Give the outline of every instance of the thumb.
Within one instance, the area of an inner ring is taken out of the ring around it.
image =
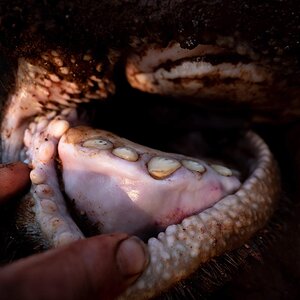
[[[66,300],[71,299],[113,299],[117,296],[136,280],[148,264],[148,257],[147,250],[143,242],[135,237],[129,237],[125,234],[113,234],[98,236],[75,242],[67,246],[21,260],[9,266],[2,268],[0,272],[0,289],[1,299],[62,299]]]
[[[15,163],[0,165],[0,204],[3,203],[10,198],[17,195],[18,193],[22,192],[28,187],[30,183],[30,179],[29,175],[30,169],[24,164],[20,162]]]

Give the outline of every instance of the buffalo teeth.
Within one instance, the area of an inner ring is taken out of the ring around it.
[[[112,148],[113,146],[113,144],[109,141],[104,139],[98,138],[97,139],[93,139],[87,140],[81,144],[85,147],[90,148],[96,148],[102,150],[107,150]]]
[[[211,167],[218,173],[223,176],[231,176],[233,175],[232,171],[228,168],[220,165],[214,164],[212,164]]]
[[[44,171],[41,170],[36,168],[37,169],[33,169],[30,173],[30,178],[33,184],[39,184],[44,183],[46,179],[46,175]]]
[[[125,160],[134,162],[138,160],[138,154],[134,149],[127,147],[117,147],[119,148],[115,148],[112,152],[114,155]]]
[[[69,128],[70,127],[69,122],[68,122],[65,120],[54,120],[50,122],[48,130],[50,134],[56,138],[60,138]]]
[[[55,153],[55,146],[53,142],[51,141],[45,141],[45,142],[41,144],[39,148],[37,157],[40,162],[46,163],[50,161],[53,157]]]
[[[182,163],[184,167],[192,171],[195,171],[201,173],[201,174],[205,172],[206,170],[206,168],[200,163],[196,161],[188,160],[182,160]]]
[[[47,199],[42,199],[41,202],[41,206],[44,212],[49,213],[55,213],[58,209],[57,205],[56,204],[56,203],[51,200]]]
[[[54,192],[52,188],[49,185],[45,184],[38,184],[35,188],[35,192],[39,198],[52,198],[54,196]]]
[[[181,166],[180,162],[175,159],[162,157],[156,156],[158,157],[153,157],[148,163],[148,170],[151,176],[157,179],[163,179],[167,177],[173,173],[179,168],[181,167]]]

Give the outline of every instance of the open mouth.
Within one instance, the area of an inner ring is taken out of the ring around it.
[[[160,293],[190,274],[211,258],[241,245],[266,223],[273,211],[280,192],[279,178],[275,162],[266,144],[254,132],[247,132],[225,144],[217,151],[207,144],[200,144],[198,134],[190,135],[193,122],[183,134],[184,142],[177,148],[165,137],[166,142],[159,151],[150,147],[157,144],[157,134],[149,138],[149,145],[145,146],[120,137],[108,131],[91,127],[91,123],[106,119],[105,105],[92,118],[87,111],[81,113],[86,103],[108,98],[112,101],[127,101],[128,95],[121,95],[117,81],[112,80],[115,66],[125,71],[132,92],[134,88],[139,89],[140,107],[146,117],[151,109],[146,106],[142,97],[149,97],[148,93],[154,94],[150,101],[158,94],[185,100],[189,103],[224,102],[236,103],[241,98],[247,103],[257,98],[265,99],[273,85],[273,78],[269,68],[251,57],[249,49],[243,48],[237,53],[215,45],[200,45],[192,50],[187,50],[172,42],[166,47],[155,45],[147,48],[139,47],[124,55],[117,52],[109,53],[104,63],[96,61],[90,53],[78,56],[64,52],[60,49],[49,51],[34,59],[20,58],[15,91],[10,97],[5,110],[1,129],[2,139],[2,160],[7,161],[21,158],[32,166],[31,176],[32,188],[24,200],[22,218],[40,239],[44,247],[56,247],[90,235],[120,231],[139,236],[147,242],[151,258],[148,268],[135,284],[127,291],[124,297],[150,298]],[[126,132],[125,125],[109,116],[113,127],[120,127],[120,132]],[[144,136],[132,132],[129,126],[129,135],[144,141]],[[80,80],[73,76],[75,71],[85,74]],[[158,122],[150,117],[149,122]],[[191,112],[196,108],[190,104]]]

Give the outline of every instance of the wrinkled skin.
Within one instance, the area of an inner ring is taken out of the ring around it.
[[[183,47],[192,48],[205,38],[209,44],[216,39],[216,35],[235,37],[239,41],[245,42],[260,55],[260,61],[271,69],[274,75],[274,83],[266,89],[265,96],[251,99],[245,103],[234,100],[233,104],[243,111],[254,111],[250,116],[252,120],[277,122],[278,118],[284,122],[297,119],[299,106],[299,60],[297,54],[299,50],[299,44],[297,40],[299,33],[297,14],[299,4],[295,1],[272,1],[262,4],[245,1],[203,1],[202,3],[181,1],[160,1],[157,5],[152,1],[122,1],[103,1],[99,4],[77,4],[75,0],[71,3],[61,1],[58,6],[42,7],[47,4],[36,4],[33,9],[29,11],[20,4],[18,9],[12,9],[17,5],[13,2],[3,7],[4,20],[1,24],[4,29],[1,38],[3,52],[6,56],[14,48],[12,57],[28,57],[33,63],[39,54],[52,48],[62,47],[62,52],[83,53],[90,48],[108,65],[106,58],[107,53],[105,49],[113,48],[118,50],[123,48],[128,51],[128,45],[132,43],[131,36],[146,38],[147,43],[154,42],[165,46],[168,41],[177,40]],[[84,73],[76,72],[76,82],[85,82]],[[104,10],[105,14],[99,23],[98,19]],[[10,27],[12,19],[15,25]]]
[[[3,15],[1,41],[3,49],[9,52],[13,48],[15,56],[36,56],[38,52],[42,52],[50,48],[55,48],[60,46],[76,53],[83,53],[91,47],[99,56],[103,55],[103,45],[108,48],[127,47],[132,36],[145,37],[150,41],[166,43],[171,40],[178,40],[183,47],[192,48],[204,39],[215,41],[216,35],[234,37],[239,41],[243,41],[258,53],[263,61],[276,71],[276,76],[280,82],[284,80],[279,87],[273,86],[268,91],[270,96],[266,99],[253,99],[252,103],[245,105],[259,111],[267,110],[267,118],[272,120],[280,115],[283,120],[298,114],[297,106],[299,79],[299,40],[299,34],[298,19],[299,5],[298,1],[267,1],[263,3],[250,1],[189,1],[188,6],[185,1],[127,1],[125,5],[122,1],[104,1],[87,3],[62,1],[55,5],[32,2],[33,6],[29,9],[21,2],[14,1],[4,4],[1,10]],[[76,77],[79,82],[84,74],[77,73]]]

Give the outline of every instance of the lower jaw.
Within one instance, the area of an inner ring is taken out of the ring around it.
[[[196,215],[185,218],[179,225],[171,225],[163,232],[159,233],[157,237],[150,238],[147,243],[150,254],[150,264],[137,283],[127,290],[124,298],[135,299],[137,294],[139,299],[151,297],[169,288],[173,285],[188,276],[213,257],[220,255],[227,251],[240,246],[244,243],[259,229],[263,227],[273,212],[279,194],[280,186],[275,163],[267,147],[259,137],[249,131],[244,137],[240,138],[238,142],[227,150],[238,163],[245,177],[243,184],[237,192],[222,199],[213,206]],[[21,219],[26,216],[27,227],[31,227],[30,221],[43,232],[45,229],[37,212],[32,215],[32,207],[30,208],[32,220],[28,220],[28,206],[36,205],[41,201],[37,195],[37,185],[33,182],[31,193],[23,203],[23,209]],[[64,235],[62,239],[52,240],[48,232],[44,246],[54,245],[58,246],[74,239],[74,235]],[[45,232],[40,235],[45,238]],[[78,235],[75,239],[82,237]],[[249,163],[250,159],[253,163]]]
[[[149,239],[148,244],[151,260],[149,267],[135,285],[126,292],[125,297],[134,298],[138,294],[138,299],[151,297],[167,289],[175,283],[186,277],[210,259],[242,244],[267,222],[274,209],[279,192],[279,179],[277,174],[276,165],[266,145],[256,136],[252,133],[248,133],[233,147],[232,157],[238,160],[242,170],[246,175],[242,186],[235,194],[221,199],[218,203],[199,214],[184,219],[180,224],[170,226],[156,237]],[[32,212],[32,206],[29,211],[32,217],[28,218],[27,212],[22,212],[21,218],[25,219],[26,225],[29,229],[31,220],[36,229],[41,229],[41,223]],[[35,196],[35,184],[33,184],[32,191],[25,202],[25,206],[35,205],[40,201]],[[54,241],[48,238],[44,241],[46,246],[53,245]],[[248,162],[249,157],[255,162],[252,166]],[[62,242],[69,242],[65,235]],[[161,275],[161,268],[165,270]]]

